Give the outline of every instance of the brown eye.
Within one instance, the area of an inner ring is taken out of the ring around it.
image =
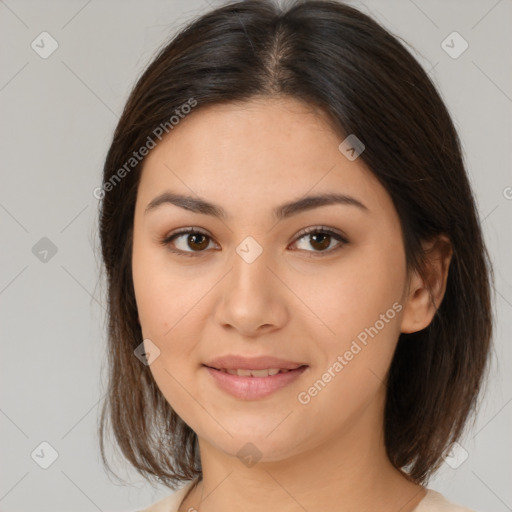
[[[294,245],[299,245],[302,239],[304,241],[299,249],[304,250],[307,252],[316,253],[330,253],[340,248],[349,242],[339,233],[327,228],[312,227],[314,228],[308,228],[300,233],[298,238]],[[331,245],[333,241],[339,242],[333,247]],[[311,246],[314,250],[310,251]]]
[[[205,249],[208,245],[208,240],[206,236],[207,235],[199,234],[190,234],[187,239],[187,243],[190,248],[193,249],[201,250]]]
[[[316,233],[318,234],[314,234],[310,235],[311,243],[312,247],[321,251],[322,251],[328,248],[330,244],[331,240],[331,235],[320,233]]]
[[[333,252],[348,243],[348,240],[340,234],[328,228],[318,227],[308,228],[300,233],[298,240],[292,245],[300,245],[302,240],[303,247],[299,247],[299,249],[319,256]],[[172,234],[163,239],[161,243],[172,252],[184,256],[199,256],[202,252],[206,253],[211,241],[211,237],[205,233],[196,229],[188,228]]]
[[[205,252],[209,245],[211,238],[205,233],[192,229],[188,229],[172,234],[161,241],[162,245],[166,246],[171,251],[180,255],[193,256],[197,253]]]

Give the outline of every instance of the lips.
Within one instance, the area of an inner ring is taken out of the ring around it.
[[[291,385],[299,379],[303,373],[309,370],[308,364],[300,366],[296,369],[284,370],[274,375],[260,376],[241,376],[237,374],[233,375],[226,370],[215,369],[209,366],[203,365],[203,369],[208,376],[212,379],[219,389],[240,400],[258,400],[266,398],[278,391]],[[258,370],[267,373],[266,370]]]
[[[231,354],[211,359],[202,365],[206,375],[214,381],[219,389],[238,399],[245,400],[257,400],[266,398],[279,390],[292,385],[310,366],[302,362],[269,356],[249,357]]]

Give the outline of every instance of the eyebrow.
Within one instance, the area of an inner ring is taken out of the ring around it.
[[[275,208],[272,213],[274,218],[278,221],[288,218],[299,213],[323,206],[338,204],[358,207],[362,211],[371,211],[359,200],[349,195],[332,193],[321,194],[303,197],[303,198],[285,203]],[[166,191],[152,200],[147,206],[145,210],[145,214],[156,209],[161,205],[169,203],[192,212],[206,215],[210,215],[220,219],[227,219],[229,216],[224,209],[203,199],[191,196],[174,193]]]

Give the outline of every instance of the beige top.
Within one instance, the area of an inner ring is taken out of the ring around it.
[[[414,512],[476,512],[472,510],[455,504],[449,501],[441,494],[431,489],[427,489],[427,493],[414,510]],[[140,512],[178,512],[178,508],[188,492],[194,484],[196,480],[192,480],[180,488],[170,495],[154,503]]]

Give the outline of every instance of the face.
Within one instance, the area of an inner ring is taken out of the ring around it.
[[[157,347],[160,352],[149,367],[167,402],[202,440],[220,451],[234,456],[249,441],[258,448],[263,460],[283,460],[332,439],[363,421],[363,411],[374,411],[369,429],[379,429],[385,389],[383,382],[399,336],[407,293],[405,259],[399,220],[389,195],[358,157],[351,162],[338,148],[342,141],[319,113],[293,99],[257,99],[246,103],[206,107],[189,114],[145,159],[135,207],[132,270],[139,319],[148,352]],[[247,357],[272,356],[304,368],[272,377],[233,377],[204,366],[215,358],[230,355]],[[147,207],[163,193],[187,196],[216,206],[196,211],[192,201],[181,203],[162,201]],[[334,194],[351,198],[342,202],[304,201],[306,197]],[[298,206],[278,210],[282,205],[299,201]],[[254,386],[246,380],[260,378],[262,383]]]

